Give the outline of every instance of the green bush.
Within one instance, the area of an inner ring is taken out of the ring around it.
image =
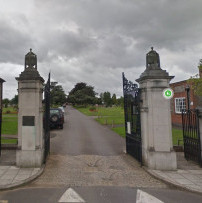
[[[93,106],[89,108],[89,111],[96,111],[96,107]]]

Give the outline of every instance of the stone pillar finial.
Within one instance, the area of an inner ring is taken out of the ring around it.
[[[28,68],[33,68],[37,69],[37,55],[32,52],[32,48],[30,48],[30,52],[28,52],[25,56],[25,69]]]

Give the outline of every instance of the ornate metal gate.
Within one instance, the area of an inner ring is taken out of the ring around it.
[[[201,166],[202,166],[201,147],[200,135],[199,120],[199,114],[198,110],[194,109],[190,110],[183,110],[182,113],[182,119],[183,131],[184,149],[184,154],[186,159],[188,160],[192,160],[199,163],[200,165]]]
[[[48,80],[45,86],[44,91],[45,110],[44,115],[44,124],[43,122],[44,128],[44,136],[45,134],[44,143],[45,147],[44,156],[44,163],[45,163],[50,151],[50,122],[49,124],[50,120],[50,74],[49,72]]]
[[[140,162],[142,163],[142,147],[141,130],[140,109],[140,89],[139,89],[137,84],[134,84],[126,79],[123,72],[122,76],[123,78],[123,84],[124,104],[125,123],[126,139],[126,151]]]

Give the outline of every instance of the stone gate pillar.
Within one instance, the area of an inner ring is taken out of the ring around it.
[[[43,130],[43,112],[42,101],[43,85],[44,79],[42,78],[37,70],[37,57],[30,48],[30,52],[25,56],[25,69],[16,79],[18,82],[18,106],[19,110],[18,115],[18,148],[16,156],[16,162],[17,166],[22,167],[40,167],[43,162],[44,153]]]
[[[140,78],[136,81],[140,84],[142,104],[141,113],[141,123],[142,145],[142,152],[143,164],[151,169],[162,170],[175,170],[177,167],[176,154],[173,150],[172,137],[171,116],[170,109],[170,100],[164,98],[163,94],[163,90],[169,87],[169,82],[174,77],[169,75],[166,71],[160,68],[160,59],[158,53],[152,49],[147,55],[146,58],[146,70],[141,74]]]

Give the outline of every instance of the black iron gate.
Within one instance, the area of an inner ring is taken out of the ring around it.
[[[184,154],[186,159],[188,160],[192,160],[200,164],[200,166],[202,166],[201,147],[200,135],[199,120],[199,114],[198,110],[194,109],[190,110],[183,110],[182,113],[182,121],[183,131],[184,149]]]
[[[44,121],[43,123],[44,127],[44,137],[45,135],[44,142],[45,147],[44,154],[44,163],[45,163],[50,151],[50,122],[49,124],[50,120],[50,74],[49,72],[48,80],[45,86],[44,91],[44,100],[45,104]]]
[[[126,141],[126,149],[127,153],[131,155],[135,158],[140,162],[142,163],[142,149],[141,130],[140,109],[140,89],[139,89],[137,84],[134,84],[126,79],[123,72],[122,76],[123,78],[123,84],[124,104],[125,123]]]

